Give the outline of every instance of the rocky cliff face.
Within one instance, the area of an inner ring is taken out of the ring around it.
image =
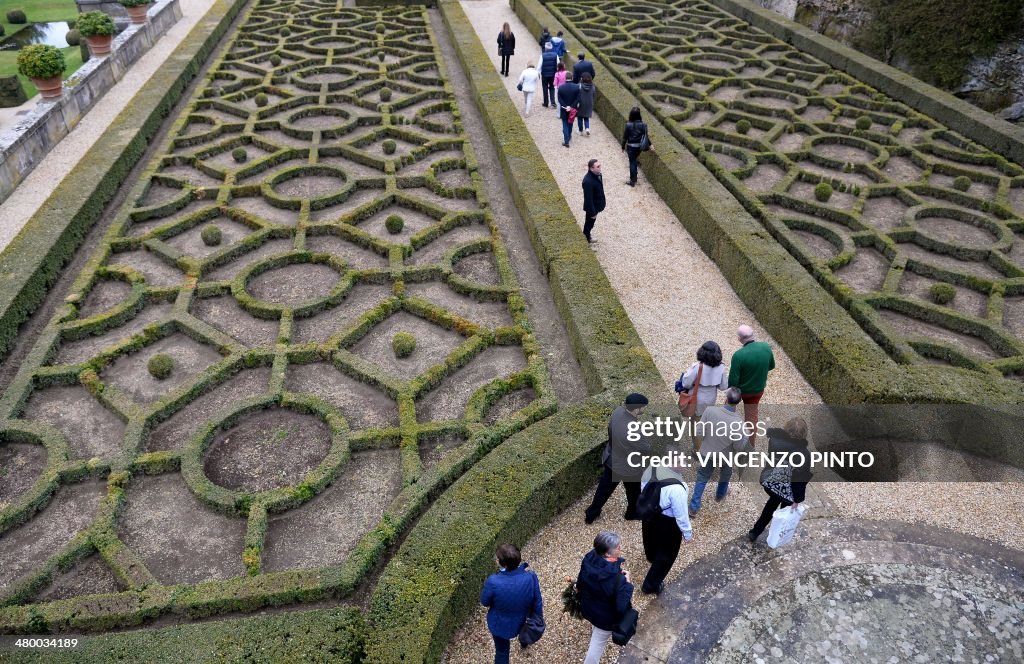
[[[980,107],[1011,121],[1024,121],[1024,36],[1018,36],[1001,44],[991,56],[975,58],[968,66],[962,86],[951,92]],[[873,19],[859,0],[755,0],[762,6],[809,27],[848,46],[852,46],[854,38],[864,24]],[[903,70],[910,69],[907,60],[897,56],[891,64]]]

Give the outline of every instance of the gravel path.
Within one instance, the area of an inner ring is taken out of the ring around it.
[[[132,98],[167,59],[178,45],[213,4],[213,0],[180,0],[182,17],[127,73],[85,116],[72,132],[57,144],[33,171],[0,206],[0,250],[6,247],[51,193],[54,185],[68,175],[113,120],[130,102]],[[13,118],[8,118],[0,124],[0,132],[12,122]]]
[[[642,175],[635,190],[627,186],[628,166],[617,141],[596,117],[591,120],[591,137],[574,135],[570,149],[562,149],[560,124],[555,113],[536,102],[526,122],[582,229],[583,220],[581,182],[589,157],[601,158],[609,208],[597,218],[595,253],[669,387],[705,339],[716,339],[728,356],[737,348],[734,331],[740,323],[752,324],[760,338],[774,344],[777,365],[765,396],[765,403],[820,403],[821,399],[738,299],[717,267],[708,259]],[[1019,536],[1024,500],[1019,483],[812,484],[819,510],[833,516],[893,519],[935,525],[986,538],[1016,548],[1024,548]],[[622,520],[623,493],[619,489],[595,526],[584,526],[582,515],[592,496],[584,496],[536,534],[523,549],[524,558],[541,578],[548,629],[543,640],[523,654],[513,646],[512,662],[582,662],[589,638],[589,623],[561,617],[561,592],[566,584],[562,577],[577,574],[581,557],[590,549],[595,533],[607,528],[623,535],[624,555],[637,583],[646,571],[639,524]],[[715,504],[710,485],[701,511],[693,521],[696,537],[684,546],[666,583],[671,584],[685,567],[706,556],[719,553],[724,543],[744,534],[758,515],[765,496],[758,484],[734,481],[727,502]],[[495,36],[507,20],[521,43],[513,59],[506,87],[519,109],[523,108],[522,95],[515,88],[519,73],[540,50],[505,0],[463,0],[462,5],[498,70]],[[485,624],[486,611],[479,606],[451,640],[444,660],[449,664],[481,664],[493,660],[493,645]],[[658,600],[636,593],[633,600],[640,613],[659,611]],[[689,273],[695,275],[693,287],[684,290],[674,287]],[[610,645],[603,662],[616,662],[619,649]]]

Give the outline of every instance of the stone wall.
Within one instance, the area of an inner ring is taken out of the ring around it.
[[[182,16],[178,0],[162,0],[149,8],[149,22],[143,25],[132,25],[115,38],[112,53],[107,57],[91,59],[65,81],[64,95],[54,102],[40,102],[31,113],[0,136],[0,202],[6,199],[17,186],[61,139],[71,131],[99,98],[123,77],[133,63],[149,50],[159,37],[169,30]]]

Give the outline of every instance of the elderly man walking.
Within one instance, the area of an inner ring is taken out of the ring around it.
[[[774,357],[770,346],[765,342],[755,340],[753,329],[747,325],[741,325],[737,330],[737,337],[742,347],[734,353],[730,362],[729,386],[739,388],[744,406],[744,421],[756,427],[758,419],[758,407],[767,383],[768,372],[775,368]],[[756,439],[756,428],[750,435],[750,446],[754,446]]]
[[[642,434],[637,442],[628,440],[630,425],[638,421],[648,403],[647,397],[638,393],[631,393],[625,400],[624,405],[618,406],[612,413],[608,426],[608,439],[602,455],[603,473],[600,479],[591,504],[585,511],[585,522],[590,525],[599,517],[604,506],[619,483],[619,478],[623,480],[627,501],[627,506],[624,518],[628,520],[636,520],[636,500],[640,493],[639,471],[624,466],[630,451],[638,451],[649,450],[650,444]]]
[[[642,524],[642,534],[645,557],[651,566],[641,586],[641,593],[661,595],[664,589],[664,581],[676,560],[683,541],[690,542],[694,537],[687,509],[687,487],[681,476],[682,467],[666,468],[652,466],[645,471],[641,481],[641,492],[645,491],[651,482],[661,486],[658,497],[657,514],[644,516]]]
[[[744,450],[747,438],[743,431],[744,422],[736,410],[736,405],[740,403],[742,398],[739,388],[731,387],[725,391],[725,405],[706,408],[700,421],[704,433],[700,453],[706,455],[729,452],[740,452]],[[696,475],[697,479],[689,502],[689,516],[695,516],[701,506],[703,493],[717,466],[719,472],[719,479],[715,496],[715,502],[721,502],[727,497],[732,473],[732,467],[724,463],[718,466],[709,455],[708,461],[699,467]]]

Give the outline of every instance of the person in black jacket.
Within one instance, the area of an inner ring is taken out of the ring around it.
[[[538,39],[538,42],[541,49],[542,55],[546,44],[552,41],[552,35],[547,27],[543,27],[542,32]]]
[[[622,570],[621,537],[612,531],[601,531],[594,540],[594,549],[587,553],[582,562],[576,585],[583,617],[592,624],[592,635],[584,664],[598,664],[615,628],[631,605],[631,598],[634,590],[628,571]]]
[[[515,45],[515,37],[511,30],[508,22],[504,22],[502,30],[497,37],[497,43],[499,52],[501,73],[507,78],[509,74],[509,69],[510,57],[514,55]]]
[[[769,428],[767,434],[769,441],[768,453],[785,452],[791,454],[790,460],[797,461],[800,457],[791,453],[798,453],[802,455],[803,462],[784,467],[766,468],[762,471],[760,481],[762,486],[769,497],[760,516],[748,534],[748,539],[753,543],[768,526],[772,519],[774,512],[780,507],[796,506],[804,501],[807,482],[811,479],[806,420],[799,417],[795,417],[786,422],[783,428]]]
[[[600,161],[592,158],[588,163],[588,172],[584,177],[582,183],[584,198],[585,223],[583,233],[588,243],[592,243],[591,233],[596,222],[596,215],[605,209],[606,201],[604,192]]]
[[[643,146],[644,138],[648,133],[647,125],[642,120],[640,108],[634,105],[629,114],[622,140],[622,148],[626,153],[629,160],[630,179],[628,184],[635,187],[637,181],[638,157],[644,151]],[[647,137],[649,149],[654,150]]]
[[[543,105],[546,109],[549,105],[549,98],[552,107],[557,105],[554,84],[554,80],[558,65],[558,59],[553,51],[550,41],[545,44],[539,67],[543,92]]]
[[[563,135],[563,146],[568,148],[571,140],[574,118],[570,119],[570,109],[578,109],[580,102],[580,86],[576,83],[567,81],[560,86],[557,91],[557,102],[559,106],[559,112],[562,123]]]
[[[583,73],[589,73],[592,79],[596,78],[596,73],[593,63],[585,59],[586,54],[583,52],[578,52],[578,61],[573,68],[572,81],[575,83],[580,83]]]

